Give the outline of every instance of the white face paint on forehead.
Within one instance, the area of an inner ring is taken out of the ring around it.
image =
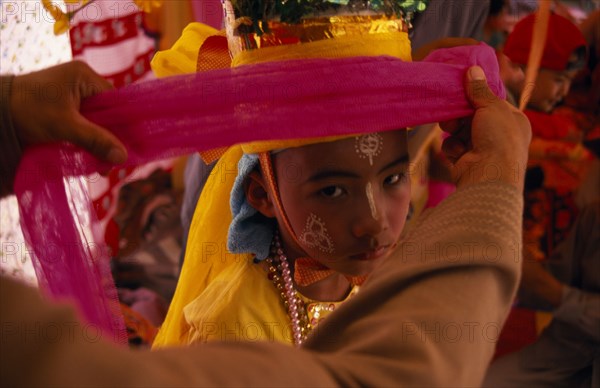
[[[373,158],[377,156],[381,153],[383,146],[383,137],[377,133],[373,133],[355,137],[355,150],[359,157],[368,159],[371,166],[373,165]]]
[[[374,199],[373,190],[371,182],[368,182],[366,186],[366,194],[373,219],[377,220],[380,218],[379,217],[376,205]]]
[[[303,231],[299,237],[299,241],[310,248],[315,248],[325,253],[334,253],[334,245],[325,225],[324,221],[314,214],[312,212],[307,219],[305,227]]]

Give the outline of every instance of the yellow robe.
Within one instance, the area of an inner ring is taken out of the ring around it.
[[[293,344],[290,320],[279,292],[273,282],[267,278],[267,274],[264,268],[251,262],[243,261],[232,265],[215,278],[201,294],[184,308],[185,321],[189,327],[187,344],[211,341],[275,341],[289,344]],[[309,318],[317,322],[323,319],[342,302],[317,302],[301,296],[305,303]],[[354,287],[346,299],[357,293],[358,287]]]
[[[292,343],[290,321],[275,286],[267,277],[265,270],[259,265],[245,261],[231,266],[224,271],[195,299],[184,308],[185,319],[190,328],[188,336],[188,343],[205,342],[214,340],[229,341],[258,341],[265,340]]]

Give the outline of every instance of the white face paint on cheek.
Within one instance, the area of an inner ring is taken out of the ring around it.
[[[371,166],[373,165],[373,158],[377,156],[381,153],[383,146],[383,137],[377,133],[374,133],[355,137],[355,150],[359,157],[368,159]]]
[[[380,218],[379,217],[376,205],[374,199],[373,191],[371,182],[368,182],[366,186],[366,194],[373,219],[377,220]]]
[[[311,213],[307,219],[305,227],[303,231],[299,237],[299,241],[310,248],[315,248],[326,253],[332,253],[335,251],[333,242],[327,231],[324,221],[314,214]]]

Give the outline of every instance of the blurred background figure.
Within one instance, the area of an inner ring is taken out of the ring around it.
[[[592,2],[556,2],[555,11],[550,18],[550,25],[540,68],[535,85],[524,85],[523,71],[526,67],[530,46],[533,17],[528,15],[515,25],[499,57],[502,77],[508,90],[517,100],[522,93],[530,93],[531,98],[525,112],[530,120],[534,136],[531,144],[525,191],[523,276],[519,296],[519,308],[514,309],[515,315],[535,317],[537,326],[525,343],[531,344],[519,351],[500,358],[492,364],[484,386],[600,386],[600,288],[599,251],[600,175],[598,171],[598,100],[594,91],[598,87],[594,77],[597,67],[598,10],[579,26],[581,14]],[[509,318],[499,344],[513,332],[527,326]],[[523,308],[552,313],[535,312]]]

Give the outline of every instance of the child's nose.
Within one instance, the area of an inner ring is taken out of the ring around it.
[[[364,237],[376,237],[387,228],[387,218],[384,211],[376,203],[377,209],[375,213],[368,203],[366,206],[360,206],[360,211],[357,211],[358,215],[352,227],[352,231],[355,237],[359,238]]]

